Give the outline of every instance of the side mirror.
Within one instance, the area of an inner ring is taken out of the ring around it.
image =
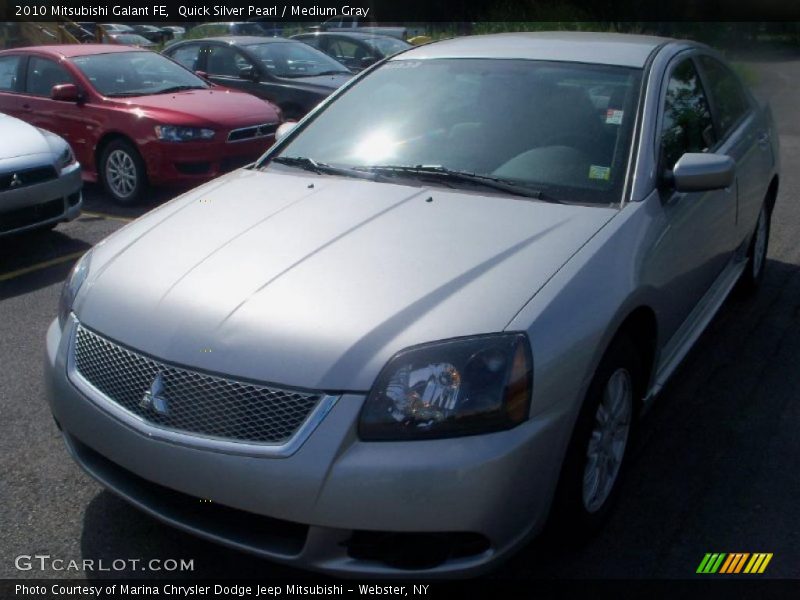
[[[58,101],[69,102],[79,102],[81,98],[80,92],[76,85],[72,84],[61,84],[51,87],[51,99]]]
[[[245,80],[252,81],[257,81],[258,77],[258,74],[254,66],[250,65],[249,66],[241,67],[238,74],[240,78]]]
[[[734,160],[730,156],[707,153],[686,153],[678,161],[673,168],[672,177],[675,190],[679,192],[691,192],[708,191],[726,188],[734,182],[736,167]]]
[[[360,67],[365,68],[370,66],[377,62],[378,62],[379,58],[372,56],[365,56],[360,59]]]
[[[279,126],[276,131],[275,136],[275,141],[277,142],[288,134],[298,123],[294,121],[286,121]]]

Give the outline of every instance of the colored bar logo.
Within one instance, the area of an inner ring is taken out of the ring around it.
[[[701,574],[737,574],[741,573],[750,574],[762,574],[773,557],[773,553],[706,553],[700,564],[697,568],[696,573]]]

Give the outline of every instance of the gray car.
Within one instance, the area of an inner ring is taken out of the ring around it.
[[[0,112],[0,237],[10,234],[55,226],[60,222],[71,220],[79,216],[82,203],[81,189],[82,183],[80,167],[68,143],[61,137],[4,114]]]
[[[282,125],[280,140],[258,163],[211,182],[155,210],[99,244],[78,263],[64,288],[58,316],[47,333],[47,396],[72,456],[91,476],[141,509],[179,529],[274,560],[338,574],[465,574],[485,570],[532,538],[550,517],[572,535],[596,529],[613,507],[639,415],[651,403],[733,287],[752,291],[763,278],[771,213],[778,191],[778,149],[769,109],[758,104],[716,52],[688,41],[600,34],[506,34],[450,40],[408,50],[361,74],[290,130]]]

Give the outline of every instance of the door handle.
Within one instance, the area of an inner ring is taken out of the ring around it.
[[[770,140],[770,135],[768,131],[760,131],[757,136],[757,142],[762,148],[766,148],[769,144]]]
[[[23,104],[22,107],[23,110],[30,111],[31,109],[31,105],[27,104]]]

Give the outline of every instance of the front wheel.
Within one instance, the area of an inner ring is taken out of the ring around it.
[[[145,165],[138,151],[129,141],[118,139],[109,143],[103,152],[101,160],[100,173],[104,187],[118,204],[127,205],[135,203],[141,196],[147,184],[147,179]]]
[[[605,520],[613,507],[619,490],[619,483],[627,462],[628,452],[637,423],[640,402],[644,389],[644,372],[637,347],[627,335],[621,334],[610,346],[600,364],[591,383],[583,406],[579,415],[567,453],[553,507],[554,520],[559,531],[573,538],[581,538],[597,529]]]

